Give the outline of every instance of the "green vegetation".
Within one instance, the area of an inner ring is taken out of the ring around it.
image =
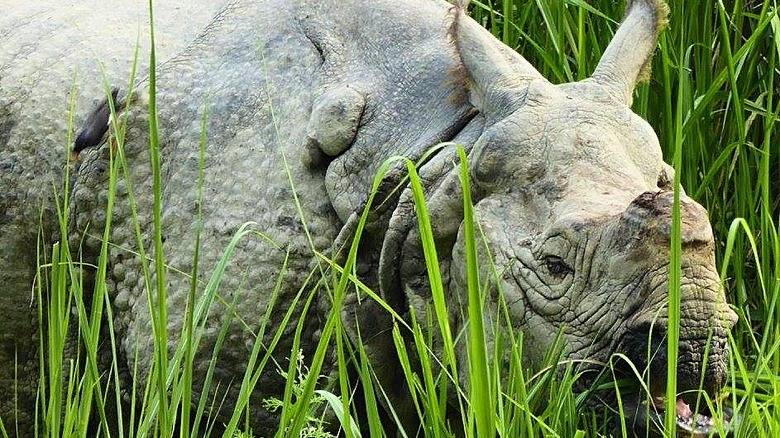
[[[387,390],[373,385],[375,375],[365,351],[348,338],[339,315],[347,293],[358,293],[366,299],[381,300],[354,277],[357,247],[368,213],[363,215],[345,262],[339,264],[321,254],[323,270],[333,281],[300,292],[297,305],[275,308],[275,297],[266,312],[286,312],[281,327],[261,326],[258,335],[274,334],[271,345],[255,345],[241,386],[242,395],[232,419],[223,425],[209,416],[223,401],[201,398],[193,410],[181,408],[191,405],[192,365],[209,306],[220,299],[218,292],[221,277],[240,239],[260,228],[248,223],[237,232],[207,284],[192,280],[186,326],[173,356],[167,349],[165,290],[165,264],[161,238],[159,160],[155,160],[155,249],[145,252],[140,229],[136,230],[147,288],[164,292],[147,296],[154,320],[157,365],[127,395],[120,392],[120,373],[106,281],[113,196],[109,196],[105,236],[92,291],[82,279],[78,249],[68,247],[68,196],[59,199],[61,241],[52,248],[41,245],[37,286],[39,321],[48,343],[40,342],[47,359],[40,360],[39,437],[126,436],[130,437],[251,436],[246,420],[261,406],[251,406],[248,396],[262,372],[281,372],[287,380],[284,397],[265,401],[281,418],[277,436],[325,437],[323,418],[339,423],[344,437],[393,435],[396,426],[404,426],[407,437],[418,431],[398,422],[393,405],[387,418],[382,416]],[[780,144],[775,124],[780,108],[777,61],[780,50],[780,22],[773,1],[672,0],[670,26],[661,37],[651,80],[637,90],[633,108],[657,130],[667,161],[674,164],[682,188],[709,210],[717,242],[717,258],[728,296],[741,319],[733,332],[731,379],[726,395],[743,419],[735,432],[738,437],[780,437],[780,371],[780,236]],[[628,434],[626,424],[604,424],[601,417],[583,409],[587,392],[573,390],[580,376],[574,363],[560,362],[560,344],[550,350],[546,368],[533,374],[522,363],[522,332],[497,337],[491,345],[479,340],[468,343],[468,361],[460,361],[454,345],[463,343],[464,333],[449,333],[445,295],[415,163],[405,161],[418,204],[419,220],[433,296],[433,310],[419,321],[405,322],[397,317],[393,335],[412,404],[420,430],[429,437],[452,436],[460,430],[473,437],[595,436],[609,433]],[[614,31],[625,5],[611,0],[508,1],[472,4],[472,15],[506,43],[516,48],[553,82],[580,80],[590,75]],[[302,306],[304,316],[317,293],[328,293],[333,303],[314,356],[303,358],[296,348],[288,353],[273,350],[285,327],[294,327],[297,347],[303,326],[291,310]],[[482,300],[475,255],[480,242],[479,230],[471,221],[469,196],[465,196],[469,300],[470,340],[484,339]],[[112,127],[118,146],[111,165],[108,193],[128,170],[122,151],[124,135],[121,122]],[[331,383],[320,375],[324,357],[334,351],[342,371]],[[108,343],[114,360],[107,372],[99,356],[100,343]],[[152,100],[150,122],[153,157],[159,153]],[[13,436],[13,418],[0,420],[0,437]],[[463,388],[455,378],[466,371],[478,385]],[[491,324],[508,324],[505,309],[500,305]],[[69,339],[83,346],[78,355],[66,354]],[[271,356],[291,358],[286,369],[278,369]],[[192,279],[198,278],[198,245],[194,246]],[[227,335],[228,323],[222,327],[214,356]],[[432,341],[442,346],[440,358],[431,354]],[[600,382],[601,386],[622,390],[621,382]],[[202,386],[212,387],[213,364]],[[373,199],[388,161],[375,180]],[[283,281],[286,266],[281,266],[278,281]]]

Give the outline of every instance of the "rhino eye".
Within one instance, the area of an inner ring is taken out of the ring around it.
[[[549,255],[544,257],[544,262],[547,269],[549,273],[553,276],[557,277],[562,278],[573,272],[573,269],[566,264],[563,259],[557,256]]]

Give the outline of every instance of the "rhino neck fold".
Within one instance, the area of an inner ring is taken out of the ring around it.
[[[394,187],[392,208],[382,209],[373,234],[377,236],[375,249],[378,253],[378,285],[383,297],[398,310],[406,311],[406,300],[401,282],[401,275],[407,279],[414,278],[425,283],[422,277],[418,277],[426,272],[422,255],[412,190],[408,183],[406,167],[400,162],[393,172],[398,183],[388,185]],[[462,218],[462,194],[458,177],[457,145],[462,145],[469,154],[473,145],[484,129],[484,119],[472,112],[469,118],[457,132],[453,130],[451,138],[441,140],[452,143],[445,146],[417,169],[424,187],[430,219],[437,244],[437,250],[445,256],[449,253]]]

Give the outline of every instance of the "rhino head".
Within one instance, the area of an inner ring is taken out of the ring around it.
[[[507,304],[513,330],[523,330],[525,342],[523,352],[526,365],[537,369],[558,335],[562,335],[566,358],[606,364],[615,353],[623,353],[649,381],[650,399],[658,403],[665,391],[667,318],[673,191],[673,170],[663,162],[659,141],[649,124],[630,110],[633,88],[645,75],[668,9],[660,0],[629,1],[627,15],[592,76],[580,82],[552,85],[522,58],[497,46],[491,36],[470,19],[457,19],[454,28],[455,45],[469,84],[469,99],[484,119],[484,128],[468,154],[475,215],[484,238],[479,257],[483,282],[491,283],[485,307],[486,320],[494,314],[500,297]],[[693,405],[699,388],[712,396],[724,386],[727,374],[727,336],[737,317],[727,305],[715,264],[713,235],[703,206],[681,193],[682,241],[681,316],[678,370],[678,424],[681,429],[706,434],[711,426],[693,426],[687,405]],[[384,296],[403,295],[406,304],[422,315],[429,301],[419,234],[403,217],[410,209],[398,208],[392,220],[383,252],[382,285]],[[442,270],[449,274],[449,295],[463,306],[467,303],[462,200],[456,168],[427,195],[438,251],[450,251],[452,258]],[[457,333],[465,329],[467,312],[464,307],[451,317]],[[645,423],[647,411],[634,416],[633,421]],[[629,409],[638,411],[647,404],[635,403]]]

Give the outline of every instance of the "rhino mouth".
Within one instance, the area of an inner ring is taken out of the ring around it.
[[[625,361],[617,362],[615,367],[628,385],[627,390],[632,391],[631,395],[623,398],[624,409],[623,414],[629,425],[636,430],[644,431],[646,436],[667,436],[671,434],[682,437],[729,437],[739,421],[739,417],[732,409],[721,402],[724,398],[723,390],[727,382],[728,369],[726,361],[729,347],[726,338],[727,327],[714,327],[706,337],[681,337],[677,350],[679,355],[676,362],[677,398],[673,404],[675,412],[667,412],[667,400],[666,396],[668,357],[665,327],[641,324],[627,331],[621,341],[621,348],[626,352]],[[670,431],[664,427],[667,414],[675,415],[676,431]]]
[[[687,437],[723,437],[730,436],[737,418],[731,408],[723,405],[719,412],[713,413],[703,401],[697,404],[681,397],[675,403],[676,425],[676,435]],[[638,397],[626,405],[625,410],[630,424],[633,424],[636,429],[643,429],[653,436],[663,436],[664,420],[666,412],[666,397],[659,395],[649,397]]]

